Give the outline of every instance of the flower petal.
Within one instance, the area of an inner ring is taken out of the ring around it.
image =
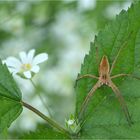
[[[18,73],[19,71],[17,69],[13,68],[8,68],[11,74],[12,73],[14,75]]]
[[[21,63],[17,58],[13,57],[9,57],[5,60],[4,61],[8,67],[12,67],[17,69],[18,71],[20,69]]]
[[[27,63],[27,58],[28,60],[27,55],[25,52],[20,52],[19,55],[22,62],[22,63],[26,64],[24,63]]]
[[[38,73],[40,69],[40,67],[36,65],[32,67],[31,71],[35,73]]]
[[[35,50],[33,49],[31,50],[30,50],[27,57],[28,57],[28,61],[31,63],[33,59],[35,52]]]
[[[29,71],[25,71],[27,72],[23,72],[24,76],[28,79],[29,79],[33,76],[31,76],[31,72]]]
[[[46,53],[42,53],[38,55],[34,58],[33,63],[33,65],[36,65],[45,61],[48,59],[48,54]]]
[[[2,64],[6,64],[6,59],[4,60],[2,60]]]

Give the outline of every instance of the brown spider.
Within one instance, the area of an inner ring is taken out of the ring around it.
[[[81,109],[79,115],[80,116],[82,116],[92,96],[94,95],[95,91],[103,85],[106,85],[112,89],[118,99],[118,101],[119,101],[122,108],[125,116],[127,120],[129,125],[133,124],[132,123],[129,111],[128,110],[127,106],[123,97],[120,92],[118,88],[112,81],[112,79],[123,76],[131,76],[135,78],[137,78],[129,74],[119,74],[112,76],[110,76],[115,63],[115,59],[110,70],[110,67],[107,56],[104,55],[102,58],[102,59],[99,66],[99,77],[95,76],[96,75],[86,74],[77,78],[77,80],[81,80],[79,79],[90,77],[88,78],[98,79],[98,80],[94,86],[92,88],[86,97],[81,107]]]

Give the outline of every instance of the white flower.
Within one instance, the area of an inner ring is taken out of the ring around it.
[[[20,60],[14,57],[9,57],[5,60],[3,61],[8,67],[11,73],[20,75],[22,77],[28,79],[32,78],[34,74],[38,73],[40,69],[41,68],[37,65],[47,60],[48,58],[48,54],[44,53],[38,54],[38,55],[34,57],[35,51],[34,49],[33,49],[29,51],[28,54],[25,52],[20,52],[19,54]]]

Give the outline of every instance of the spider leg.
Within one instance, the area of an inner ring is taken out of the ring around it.
[[[91,98],[94,94],[97,89],[101,86],[100,81],[98,81],[92,88],[89,92],[84,101],[82,104],[79,114],[79,118],[78,116],[79,120],[80,120],[87,107],[88,104],[91,99]]]
[[[128,74],[118,74],[110,77],[112,78],[110,79],[118,78],[119,77],[128,76],[133,78],[136,79],[140,80],[140,77],[134,76],[136,75]]]
[[[81,79],[86,78],[99,79],[98,77],[91,74],[87,74],[80,76],[76,79],[76,80],[74,88],[75,86],[76,88],[77,82]]]
[[[130,76],[130,74],[116,74],[118,75],[111,76],[111,80],[112,79],[125,76]]]
[[[110,71],[110,75],[111,74],[114,67],[119,56],[122,49],[127,45],[128,41],[128,40],[132,34],[132,32],[130,32],[128,36],[122,44],[114,60],[113,61]]]
[[[111,87],[115,94],[118,99],[118,101],[119,101],[122,108],[125,116],[127,120],[129,125],[131,126],[132,122],[131,117],[126,104],[124,99],[116,85],[111,81],[109,83],[110,88]]]

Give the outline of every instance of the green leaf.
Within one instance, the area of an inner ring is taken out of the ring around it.
[[[0,103],[2,107],[0,109],[0,132],[1,132],[6,128],[8,128],[13,121],[19,116],[22,111],[22,105],[18,102],[14,102],[16,101],[8,99],[4,97],[1,97],[0,95]]]
[[[12,76],[8,70],[7,66],[2,64],[1,59],[0,62],[0,106],[1,104],[0,111],[0,133],[5,129],[9,127],[14,120],[19,116],[22,111],[22,106],[20,102],[21,100],[21,93]]]
[[[4,97],[9,98],[13,100],[20,101],[22,97],[21,98],[21,93],[13,78],[8,69],[6,65],[3,65],[1,61],[0,62],[0,95]]]
[[[19,138],[23,139],[70,139],[68,137],[63,134],[61,134],[61,133],[50,128],[46,128],[48,127],[45,125],[44,126],[40,126],[35,130],[37,131],[32,132],[30,132],[23,134],[24,135]]]
[[[0,134],[0,138],[3,139],[7,139],[8,137],[8,131],[6,127]]]
[[[87,109],[82,117],[82,120],[85,120],[81,133],[81,137],[86,138],[140,138],[140,107],[139,109],[140,103],[140,80],[128,77],[115,78],[113,81],[118,87],[126,102],[134,124],[130,127],[127,122],[125,118],[120,105],[112,90],[108,86],[103,86],[96,91],[94,97],[92,97],[90,102],[88,105]],[[110,65],[112,64],[116,56],[119,55],[114,68],[112,72],[112,75],[123,73],[128,74],[128,73],[133,74],[140,77],[140,16],[139,12],[140,6],[140,2],[137,2],[130,7],[127,11],[123,10],[116,18],[115,21],[106,26],[105,29],[99,32],[98,37],[95,37],[94,45],[92,42],[91,47],[89,54],[84,58],[84,63],[81,67],[80,75],[88,74],[92,74],[98,76],[98,70],[99,64],[103,55],[107,55]],[[97,81],[92,79],[87,78],[79,81],[76,88],[77,95],[76,99],[76,114],[78,115],[81,106],[85,98],[92,87]]]

